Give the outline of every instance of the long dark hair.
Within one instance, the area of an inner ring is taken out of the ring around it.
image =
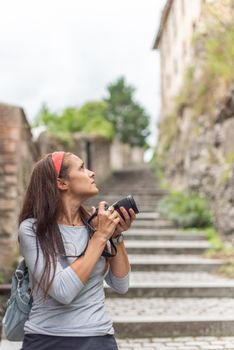
[[[39,249],[39,245],[45,259],[45,268],[37,287],[43,289],[45,297],[47,295],[55,276],[56,262],[58,255],[64,253],[64,248],[61,236],[57,222],[60,214],[63,212],[63,206],[57,183],[57,174],[52,159],[52,153],[49,153],[35,164],[26,191],[18,221],[19,224],[26,219],[31,218],[35,218],[36,220],[33,229],[36,235],[37,255],[34,272],[38,263]],[[68,158],[72,153],[66,152],[64,156],[60,172],[58,177],[64,179],[69,178],[69,163]],[[81,205],[79,212],[81,218],[84,224],[90,215],[88,211]]]

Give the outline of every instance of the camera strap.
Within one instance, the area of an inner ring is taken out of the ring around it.
[[[117,249],[115,245],[112,240],[112,238],[109,239],[109,240],[111,247],[111,251],[113,251],[113,253],[108,251],[109,250],[105,248],[102,253],[102,256],[107,257],[112,257],[116,256],[117,252]],[[96,230],[95,229],[91,224],[92,219],[97,215],[97,213],[93,213],[95,214],[91,215],[89,219],[85,223],[88,230],[90,239],[91,239]]]
[[[84,255],[89,243],[89,241],[92,237],[96,230],[95,229],[90,223],[90,222],[92,219],[92,217],[91,217],[86,221],[84,221],[84,223],[87,229],[89,234],[89,238],[87,242],[86,246],[80,255],[74,255],[76,256],[70,255],[66,255],[65,246],[64,248],[63,240],[60,231],[58,227],[59,234],[60,232],[59,236],[60,240],[59,239],[60,251],[60,255],[64,257],[70,258],[75,257],[80,257]],[[111,253],[108,249],[107,244],[103,251],[101,255],[101,256],[108,257],[114,257],[117,253],[117,249],[111,238],[109,240],[111,247]]]
[[[112,238],[109,239],[109,240],[111,247],[111,251],[114,251],[114,253],[110,253],[110,252],[104,249],[103,254],[102,252],[102,256],[107,257],[112,257],[116,256],[117,252],[117,249],[115,245],[112,240]]]

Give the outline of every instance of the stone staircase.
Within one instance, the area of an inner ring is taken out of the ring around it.
[[[147,213],[155,212],[157,205],[159,201],[166,192],[160,189],[158,185],[155,182],[155,177],[148,167],[144,165],[140,169],[132,168],[127,168],[123,171],[116,171],[111,178],[107,181],[101,186],[99,186],[100,194],[96,197],[92,199],[91,204],[97,206],[100,200],[104,200],[111,204],[123,197],[129,195],[127,194],[132,194],[139,208],[140,212],[146,212],[146,220],[142,222],[144,226],[148,224],[147,219]],[[159,219],[155,214],[155,220]],[[171,227],[171,223],[168,222],[169,227]]]
[[[186,233],[171,222],[161,217],[157,211],[157,206],[159,201],[165,193],[155,183],[155,179],[149,169],[142,169],[138,171],[126,170],[122,172],[117,172],[100,190],[101,195],[96,198],[96,205],[101,200],[106,200],[109,204],[129,194],[133,195],[141,212],[129,231],[125,233],[125,244],[128,251],[132,269],[128,294],[119,295],[106,286],[106,303],[113,320],[119,343],[120,349],[225,349],[234,349],[234,338],[218,338],[234,336],[234,281],[217,275],[216,271],[223,264],[222,260],[205,258],[203,253],[211,246],[203,233]],[[182,338],[194,343],[189,345],[184,342],[177,346]]]
[[[100,194],[92,205],[98,205],[99,200],[105,200],[110,204],[129,194],[133,195],[141,212],[129,231],[124,233],[131,266],[130,288],[126,295],[118,295],[105,284],[106,302],[108,311],[112,317],[120,350],[185,350],[234,349],[234,281],[217,275],[216,271],[224,262],[219,259],[209,259],[204,257],[203,252],[211,246],[203,233],[186,233],[158,214],[157,210],[158,202],[165,193],[158,186],[153,175],[146,166],[139,169],[127,169],[121,172],[116,172],[112,178],[100,189]],[[20,349],[16,345],[5,341],[0,345],[0,350]]]
[[[160,337],[183,336],[230,336],[234,334],[234,281],[216,275],[215,270],[224,263],[220,260],[203,258],[202,254],[210,245],[201,232],[199,235],[184,233],[180,230],[165,228],[161,224],[159,228],[152,214],[151,220],[149,214],[147,219],[150,223],[143,233],[142,228],[144,220],[140,213],[136,223],[125,235],[126,246],[128,251],[132,269],[129,293],[121,296],[106,288],[107,301],[108,309],[114,320],[117,337]],[[151,237],[144,238],[144,234]]]

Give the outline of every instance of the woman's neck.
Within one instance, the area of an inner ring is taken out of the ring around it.
[[[80,216],[80,214],[78,210],[77,212],[72,214],[73,213],[64,213],[59,216],[58,223],[73,226],[79,226],[83,225],[83,222]]]
[[[70,201],[63,201],[64,210],[63,211],[59,216],[58,223],[73,226],[79,226],[83,225],[83,222],[80,215],[80,205],[81,204],[77,203],[77,199],[74,203],[71,199]]]

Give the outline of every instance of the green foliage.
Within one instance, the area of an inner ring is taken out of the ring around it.
[[[205,254],[205,255],[210,257],[214,256],[217,252],[222,252],[225,250],[226,252],[226,248],[224,243],[220,238],[218,231],[212,226],[204,228],[203,228],[201,232],[201,229],[191,228],[193,229],[186,229],[185,232],[192,234],[200,233],[205,234],[206,237],[211,244],[212,246],[212,248],[208,249]]]
[[[133,96],[135,89],[126,83],[123,77],[115,82],[109,85],[107,89],[108,95],[106,99],[102,101],[91,101],[86,103],[80,108],[75,108],[71,107],[67,108],[60,113],[56,113],[49,110],[47,106],[43,105],[32,127],[45,126],[49,133],[56,136],[62,140],[67,142],[71,139],[71,135],[76,132],[82,132],[101,136],[111,141],[116,137],[120,141],[134,146],[149,147],[147,143],[146,139],[149,134],[149,117],[139,103],[135,102]]]
[[[230,278],[234,278],[234,257],[233,259],[234,254],[232,252],[232,258],[220,267],[219,268],[218,270],[219,274],[220,274],[226,277]]]
[[[205,47],[205,55],[204,68],[214,79],[222,77],[226,83],[231,83],[234,78],[234,25],[230,24],[224,27],[222,25],[216,26],[215,30],[211,31],[212,33],[204,43]]]
[[[169,150],[173,142],[177,136],[179,131],[178,124],[178,118],[176,114],[170,114],[172,115],[165,116],[161,121],[159,126],[160,132],[159,140],[160,148],[160,153],[163,157],[163,154]]]
[[[176,105],[175,111],[180,114],[182,109],[186,106],[190,106],[194,112],[194,116],[200,115],[206,112],[209,114],[214,107],[219,97],[219,91],[229,87],[234,79],[234,26],[233,22],[225,25],[220,22],[217,18],[213,18],[213,22],[207,29],[206,36],[202,33],[193,38],[193,43],[194,47],[199,47],[199,53],[195,59],[196,60],[195,65],[200,65],[201,69],[200,77],[195,79],[194,74],[194,66],[189,66],[185,74],[183,86],[175,99]]]
[[[133,95],[135,90],[131,85],[127,85],[124,78],[119,78],[116,82],[112,83],[107,87],[108,95],[105,99],[107,106],[107,119],[113,124],[116,136],[117,139],[124,143],[127,143],[133,146],[149,147],[148,146],[146,139],[149,134],[149,117],[143,108],[135,101]]]
[[[224,170],[222,175],[222,179],[224,183],[224,184],[228,183],[232,176],[233,172],[234,156],[234,152],[228,152],[225,157],[224,164]]]
[[[190,227],[207,227],[211,225],[212,219],[211,213],[207,201],[203,198],[202,198],[195,193],[189,193],[173,192],[161,200],[159,204],[159,211],[166,217],[171,220],[172,220],[180,226],[185,228]]]
[[[4,283],[5,280],[3,275],[4,274],[0,273],[0,284]]]
[[[77,123],[77,117],[78,111],[74,108],[68,108],[64,110],[62,114],[54,113],[56,112],[51,112],[47,106],[43,105],[38,114],[32,126],[33,127],[44,126],[49,133],[55,136],[64,141],[68,141],[71,136],[71,129],[74,132],[79,130]]]
[[[234,11],[230,4],[226,4],[221,2],[211,3],[203,2],[202,6],[202,10],[204,21],[204,29],[196,33],[192,39],[192,43],[195,53],[193,59],[194,66],[189,66],[185,73],[182,87],[175,98],[175,108],[172,112],[175,116],[168,116],[168,121],[166,121],[167,117],[162,122],[162,126],[160,126],[159,143],[160,154],[163,159],[167,159],[167,155],[171,147],[178,136],[176,125],[180,123],[180,117],[185,107],[189,107],[194,130],[198,127],[197,121],[199,116],[205,115],[212,123],[217,115],[217,109],[222,102],[234,81]],[[228,179],[230,172],[228,169],[224,175],[224,178]]]
[[[85,104],[79,109],[70,107],[65,109],[61,114],[57,114],[50,111],[47,106],[43,106],[40,111],[33,126],[36,127],[41,125],[45,126],[49,133],[56,136],[65,141],[69,139],[73,133],[78,132],[84,132],[88,134],[93,134],[102,136],[107,139],[112,140],[114,136],[114,129],[111,123],[107,120],[106,115],[107,106],[105,102],[101,101],[92,101]]]
[[[194,88],[192,84],[194,75],[194,66],[190,65],[186,70],[184,77],[183,87],[182,87],[180,91],[175,98],[175,101],[176,105],[175,109],[178,114],[180,114],[182,109],[188,105],[192,104],[191,103],[191,99],[193,96],[193,90]]]
[[[83,131],[88,134],[98,135],[103,137],[109,140],[112,140],[114,136],[114,130],[112,125],[108,121],[103,119],[101,116],[97,116],[89,121],[84,128]]]
[[[170,191],[170,186],[166,179],[163,168],[162,167],[160,163],[159,157],[157,153],[155,151],[154,153],[151,160],[150,159],[149,165],[153,172],[155,176],[156,180],[159,184],[161,189],[168,191]]]
[[[107,104],[103,101],[99,101],[97,102],[88,102],[84,104],[81,108],[79,112],[79,118],[81,125],[82,131],[89,134],[93,134],[101,136],[109,140],[113,139],[115,134],[113,124],[107,120]]]

